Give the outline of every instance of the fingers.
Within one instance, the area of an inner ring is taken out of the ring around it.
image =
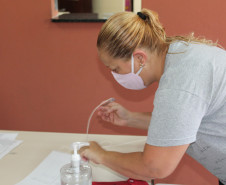
[[[101,108],[108,108],[113,107],[120,104],[116,103],[117,102],[111,102],[106,105],[102,105]]]
[[[109,122],[113,122],[114,120],[114,112],[118,110],[118,104],[114,102],[112,102],[105,106],[101,106],[98,110],[98,111],[97,115],[101,117],[102,120]]]
[[[95,147],[100,147],[100,146],[97,142],[93,141],[90,141],[89,144],[89,146],[85,146],[81,147],[78,151],[79,154],[83,152],[88,149]]]
[[[86,162],[89,161],[88,158],[84,157],[82,157],[82,160]]]
[[[101,116],[101,118],[102,120],[107,122],[111,122],[110,119],[109,115],[103,115],[105,116]]]
[[[114,123],[114,115],[112,114],[111,113],[109,117],[110,121],[110,122]]]
[[[100,118],[104,121],[112,123],[118,125],[122,126],[123,123],[123,127],[126,122],[125,122],[128,118],[129,113],[127,109],[126,109],[122,106],[119,104],[115,102],[112,102],[104,106],[102,106],[98,109],[98,113],[97,113]]]
[[[109,104],[105,106],[101,106],[98,110],[98,116],[100,114],[101,116],[101,113],[105,113],[108,114],[118,110],[119,106],[119,104],[114,102],[110,103]]]
[[[85,147],[81,147],[78,151],[78,155],[79,153],[81,155],[85,150],[89,148],[89,146],[83,146]]]
[[[90,146],[86,147],[82,147],[79,151],[80,156],[84,159],[86,160],[90,160],[97,164],[99,164],[101,161],[101,157],[105,151],[104,151],[100,145],[93,141],[91,141],[90,144]]]
[[[80,148],[78,152],[79,155],[81,156],[82,160],[87,161],[89,160],[87,156],[86,155],[87,151],[89,150],[89,146],[85,146],[81,148]]]

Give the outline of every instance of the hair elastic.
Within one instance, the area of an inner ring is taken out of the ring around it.
[[[145,15],[141,12],[137,12],[137,14],[141,19],[146,20],[147,16]]]

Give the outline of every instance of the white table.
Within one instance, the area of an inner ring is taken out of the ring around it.
[[[14,132],[19,133],[17,140],[23,140],[23,143],[9,153],[0,160],[0,185],[13,185],[19,182],[25,178],[32,171],[54,150],[68,153],[72,153],[71,145],[73,142],[80,141],[86,141],[86,134],[59,133],[45,132],[35,132],[13,131],[6,131],[0,130],[0,132],[7,132],[11,133]],[[146,140],[146,136],[132,136],[110,135],[90,135],[88,139],[96,141],[106,149],[115,151],[124,152],[129,152],[142,151]],[[126,180],[127,178],[120,175],[114,172],[107,168],[100,165],[92,165],[91,163],[93,174],[93,181],[113,181]],[[126,145],[122,143],[127,143]]]

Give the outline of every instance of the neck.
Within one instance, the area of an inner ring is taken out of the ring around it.
[[[164,71],[166,55],[169,47],[167,46],[163,52],[159,53],[157,51],[151,52],[149,52],[147,61],[140,75],[142,78],[146,86],[150,85],[155,82],[159,82]]]
[[[169,46],[167,46],[166,50],[159,55],[160,59],[159,57],[160,61],[159,70],[157,74],[157,80],[155,80],[159,82],[161,78],[162,74],[163,76],[165,66],[165,62],[166,56],[168,52]]]

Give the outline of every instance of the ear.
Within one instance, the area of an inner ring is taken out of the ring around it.
[[[139,49],[135,49],[134,53],[133,51],[133,56],[135,60],[139,62],[139,64],[145,66],[148,56],[147,57],[147,52],[145,50]]]

